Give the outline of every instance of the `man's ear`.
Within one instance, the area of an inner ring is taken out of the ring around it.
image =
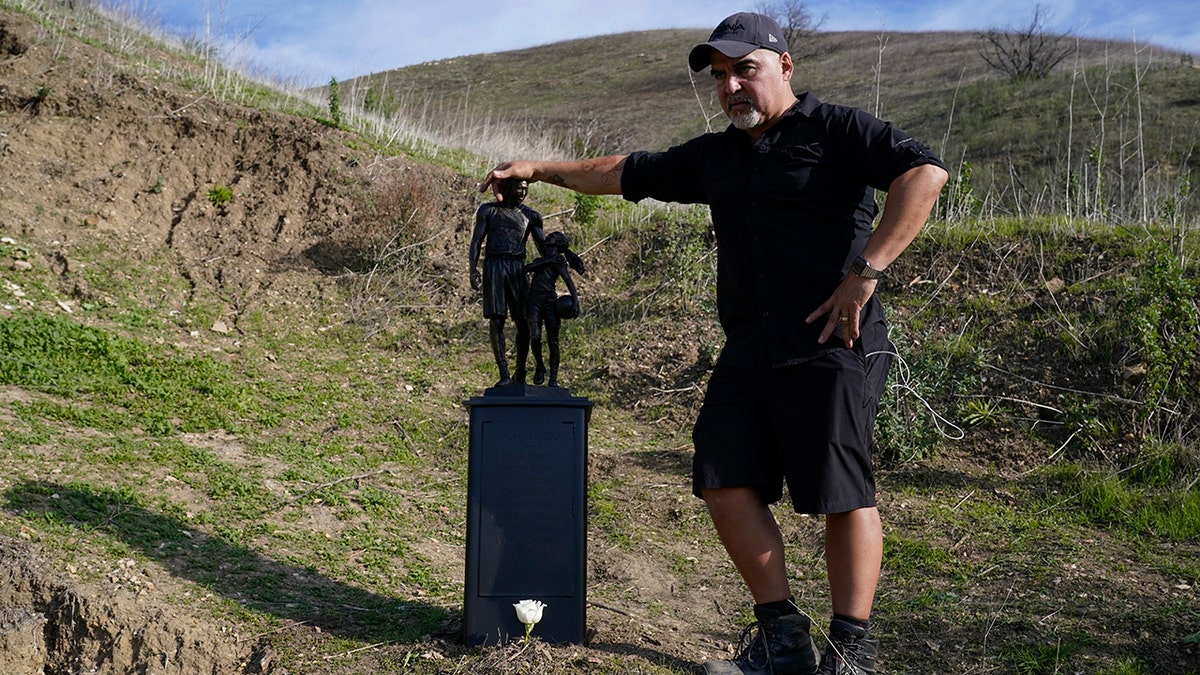
[[[781,68],[783,79],[782,80],[789,83],[794,71],[794,66],[789,52],[783,52],[780,57]]]

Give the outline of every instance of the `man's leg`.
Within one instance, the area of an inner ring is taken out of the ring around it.
[[[749,588],[754,599],[758,633],[732,660],[715,660],[704,663],[703,670],[707,675],[735,675],[775,673],[798,675],[814,675],[817,669],[816,650],[811,638],[809,617],[801,613],[792,601],[786,575],[783,539],[773,515],[757,491],[750,488],[715,488],[701,491],[714,524],[730,557]]]
[[[716,529],[728,554],[749,588],[755,603],[760,604],[786,600],[791,597],[784,560],[784,546],[782,536],[773,515],[756,490],[749,488],[717,488],[703,490],[702,495]]]
[[[833,613],[865,621],[870,618],[873,602],[880,573],[882,554],[882,528],[877,508],[871,507],[843,513],[830,514],[826,515],[826,539],[825,552]]]
[[[869,636],[869,621],[880,570],[882,553],[882,531],[877,508],[871,507],[826,516],[826,557],[834,616],[830,622],[829,641],[816,675],[837,675],[845,673],[872,675],[876,673],[879,641]]]

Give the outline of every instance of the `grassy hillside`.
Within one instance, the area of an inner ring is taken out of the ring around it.
[[[824,100],[863,107],[926,140],[961,171],[963,194],[971,193],[967,207],[977,215],[1069,213],[1103,221],[1192,218],[1200,208],[1191,190],[1200,162],[1200,71],[1190,56],[1147,45],[1080,40],[1071,55],[1045,80],[1013,83],[987,65],[979,54],[980,40],[970,33],[891,33],[842,32],[821,34],[800,47],[795,89],[812,91]],[[663,148],[724,124],[707,73],[691,74],[685,64],[687,51],[707,34],[694,31],[650,31],[577,40],[523,50],[450,59],[379,73],[343,84],[354,100],[370,110],[420,116],[431,126],[469,124],[495,119],[555,131],[567,155]]]
[[[349,114],[340,127],[323,104],[249,83],[186,49],[153,41],[74,2],[0,1],[0,462],[0,672],[350,673],[689,674],[702,659],[728,654],[749,616],[746,594],[689,487],[690,427],[721,340],[713,315],[714,252],[704,210],[636,207],[613,200],[589,202],[540,185],[530,200],[585,258],[589,273],[578,278],[584,313],[564,328],[562,382],[596,404],[589,433],[588,645],[511,644],[471,650],[460,645],[468,431],[464,402],[496,379],[485,326],[467,281],[466,252],[484,159],[428,140],[445,130]],[[888,673],[1057,673],[1172,675],[1200,672],[1200,333],[1196,217],[1182,196],[1175,216],[1133,220],[1084,211],[1012,216],[962,180],[883,285],[900,355],[878,428],[886,559],[875,619]],[[797,599],[823,625],[827,618],[821,521],[779,511]],[[1023,95],[1003,105],[1059,111],[1063,92],[1043,84],[1018,89],[983,78],[961,83],[953,57],[932,89],[952,97],[974,86]],[[837,48],[831,35],[827,53],[858,54],[844,68],[870,102],[870,42]],[[618,80],[595,88],[598,103],[619,100],[634,85]],[[486,130],[510,132],[495,114]]]

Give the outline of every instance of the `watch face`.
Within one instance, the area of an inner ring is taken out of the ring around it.
[[[851,266],[851,271],[856,274],[862,277],[872,279],[878,278],[881,274],[880,270],[873,269],[863,257],[859,256],[854,261]]]

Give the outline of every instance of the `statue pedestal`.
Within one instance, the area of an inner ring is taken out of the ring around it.
[[[519,385],[493,388],[466,402],[470,413],[470,439],[463,637],[466,645],[499,644],[525,635],[512,605],[526,599],[539,600],[547,605],[532,634],[547,642],[584,644],[586,603],[586,511],[587,427],[592,404],[588,399],[572,397],[567,389]]]

